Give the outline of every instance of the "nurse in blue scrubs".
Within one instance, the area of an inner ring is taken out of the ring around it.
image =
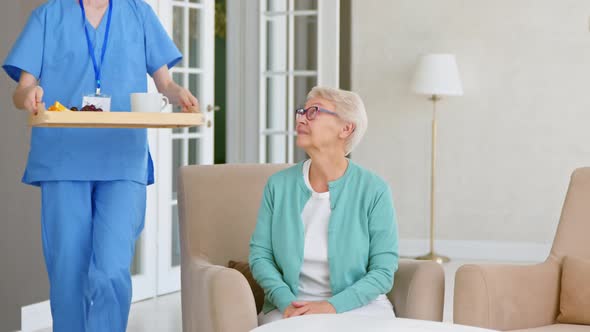
[[[42,243],[50,285],[50,298],[54,331],[125,331],[132,297],[130,267],[134,253],[135,242],[143,228],[146,204],[146,186],[154,182],[153,167],[147,142],[146,129],[33,128],[29,156],[22,182],[40,187],[42,196]],[[25,27],[2,66],[8,75],[18,83],[13,99],[17,108],[36,113],[38,102],[49,104],[59,101],[66,106],[81,108],[84,97],[90,95],[110,96],[112,111],[130,111],[130,93],[147,91],[146,73],[153,77],[159,91],[186,111],[199,103],[192,93],[172,82],[168,69],[181,61],[181,54],[169,37],[150,6],[141,0],[50,0],[33,11]]]

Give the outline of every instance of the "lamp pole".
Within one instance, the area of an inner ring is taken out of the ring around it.
[[[440,96],[434,94],[429,99],[433,104],[432,132],[431,155],[431,175],[430,209],[430,250],[428,254],[423,256],[417,257],[418,260],[431,260],[440,264],[449,262],[449,258],[441,255],[437,255],[434,250],[434,240],[435,218],[435,195],[436,173],[436,149],[437,127],[437,122],[436,103],[441,99]]]

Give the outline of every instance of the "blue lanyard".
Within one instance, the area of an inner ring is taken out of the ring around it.
[[[104,42],[102,46],[100,63],[100,67],[98,66],[94,50],[94,46],[92,44],[88,30],[86,22],[86,17],[84,5],[83,0],[79,0],[80,7],[81,9],[84,28],[89,51],[93,64],[95,74],[96,86],[96,94],[100,96],[101,88],[101,68],[103,64],[107,46],[110,28],[112,12],[112,4],[113,0],[109,0],[109,9],[108,13],[106,29],[105,33]]]

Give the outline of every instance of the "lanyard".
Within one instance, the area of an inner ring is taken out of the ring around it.
[[[113,0],[109,0],[109,7],[104,42],[102,46],[100,63],[100,67],[98,66],[93,46],[91,41],[86,22],[86,17],[84,5],[83,0],[79,0],[79,2],[82,14],[84,28],[89,51],[93,64],[95,74],[96,86],[96,94],[100,96],[101,88],[101,68],[103,64],[107,46],[110,28],[112,11],[112,4]]]

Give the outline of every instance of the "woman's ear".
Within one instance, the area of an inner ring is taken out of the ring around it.
[[[346,123],[342,128],[339,137],[345,139],[349,137],[350,137],[356,128],[355,124],[348,122],[350,123]]]

